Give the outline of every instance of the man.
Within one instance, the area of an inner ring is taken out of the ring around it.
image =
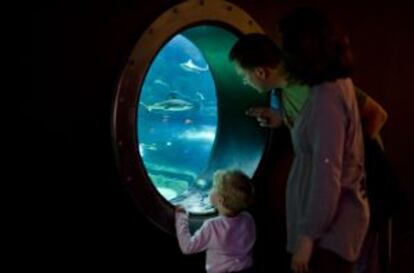
[[[258,34],[246,35],[245,39],[257,40],[257,46],[260,51],[265,53],[268,57],[262,58],[256,55],[252,48],[239,48],[245,46],[237,43],[230,54],[230,58],[234,63],[237,73],[243,77],[244,83],[249,85],[255,89],[260,93],[270,92],[274,89],[282,89],[280,96],[282,107],[282,112],[274,111],[269,107],[256,107],[248,109],[247,115],[257,118],[260,126],[272,128],[276,128],[285,125],[291,128],[295,120],[299,114],[309,95],[310,87],[302,84],[288,82],[288,75],[283,69],[280,49],[274,44],[272,40],[264,35]],[[387,119],[387,113],[379,104],[360,89],[355,88],[364,134],[372,139],[379,139],[379,134]],[[238,56],[237,50],[247,52],[246,56]]]

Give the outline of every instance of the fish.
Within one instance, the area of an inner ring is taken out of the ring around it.
[[[188,118],[184,120],[184,124],[188,125],[193,123],[193,120]]]
[[[172,99],[179,99],[177,98],[186,99],[190,99],[188,98],[190,97],[186,96],[177,90],[170,90],[169,94],[169,98]]]
[[[150,112],[154,110],[164,111],[175,112],[179,112],[186,111],[190,110],[194,108],[194,104],[190,102],[180,99],[170,99],[158,102],[157,102],[151,105],[147,105],[141,102],[139,103],[144,106],[147,111]]]
[[[200,92],[196,92],[196,94],[199,98],[201,100],[205,100],[205,99],[204,95]]]
[[[163,86],[167,88],[171,87],[170,86],[169,84],[160,79],[157,79],[152,83],[157,84]]]
[[[140,143],[139,145],[140,149],[143,149],[155,151],[158,150],[157,145],[156,143],[147,144],[145,143]]]
[[[195,65],[191,58],[188,61],[180,64],[180,67],[184,70],[188,72],[199,73],[203,72],[207,72],[209,70],[209,66],[207,65],[204,67],[202,67]]]
[[[144,143],[140,143],[139,146],[139,153],[143,159],[144,155],[145,157],[145,150],[157,151],[158,149],[156,143],[148,144]]]

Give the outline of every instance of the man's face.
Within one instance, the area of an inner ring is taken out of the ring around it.
[[[236,61],[235,63],[235,67],[237,74],[241,76],[243,79],[243,83],[250,86],[259,92],[259,93],[263,93],[267,92],[272,88],[269,88],[266,80],[264,77],[260,77],[259,73],[257,73],[256,69],[251,70],[241,67]]]

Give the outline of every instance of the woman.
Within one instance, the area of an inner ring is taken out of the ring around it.
[[[301,8],[282,18],[279,24],[281,34],[285,68],[292,80],[312,86],[311,93],[303,109],[297,118],[291,131],[295,155],[288,182],[286,197],[287,221],[287,249],[292,255],[291,267],[294,272],[324,272],[331,273],[352,272],[353,264],[357,258],[368,226],[369,213],[364,184],[364,166],[363,141],[360,121],[353,83],[350,78],[352,69],[352,57],[346,37],[341,33],[336,25],[323,13],[309,8]]]

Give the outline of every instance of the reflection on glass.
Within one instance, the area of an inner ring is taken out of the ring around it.
[[[212,210],[208,196],[212,182],[197,178],[207,165],[215,138],[217,123],[217,103],[215,85],[207,63],[201,53],[193,43],[182,35],[177,35],[166,44],[155,58],[146,76],[139,100],[138,115],[138,134],[139,152],[148,174],[154,185],[162,196],[174,205],[181,204],[193,213],[206,213]]]

